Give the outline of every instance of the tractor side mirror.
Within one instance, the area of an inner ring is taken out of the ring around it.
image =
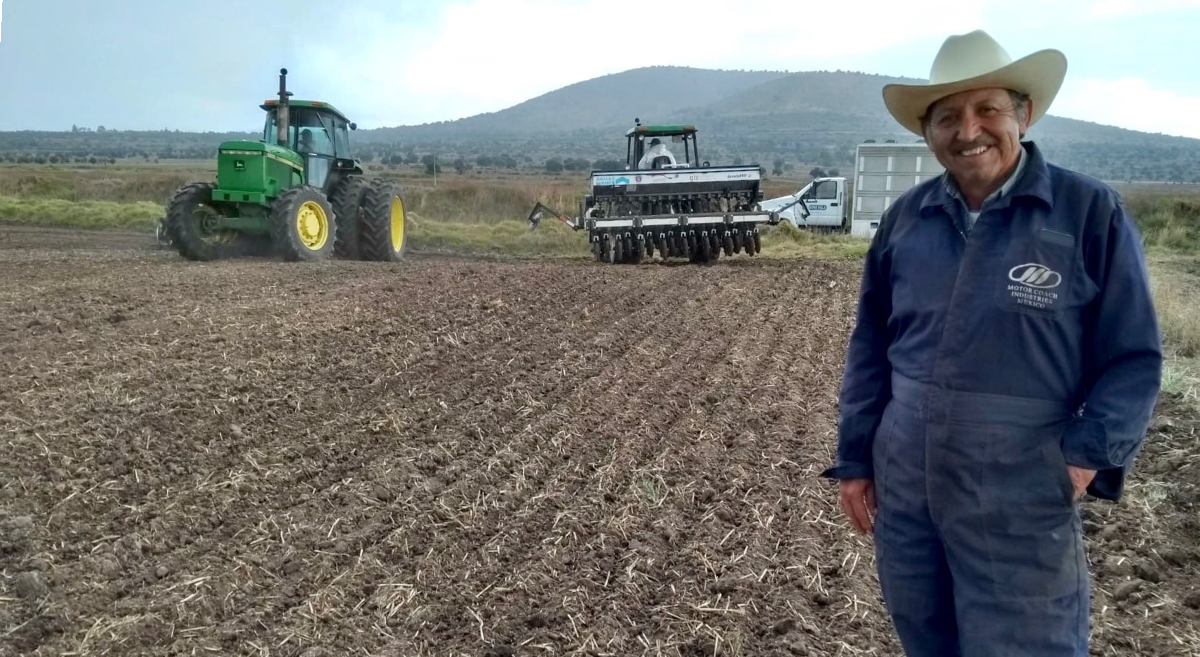
[[[356,123],[352,122],[349,125],[350,130],[352,130],[352,131],[357,129],[357,127]]]

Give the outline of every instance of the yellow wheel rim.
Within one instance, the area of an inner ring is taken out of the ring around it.
[[[398,251],[402,248],[405,237],[405,214],[402,201],[398,196],[394,196],[392,200],[390,217],[391,231],[391,240],[393,251]]]
[[[305,247],[311,250],[319,250],[327,243],[329,236],[329,226],[328,217],[321,205],[314,201],[307,201],[301,205],[297,214],[297,231],[301,241]]]

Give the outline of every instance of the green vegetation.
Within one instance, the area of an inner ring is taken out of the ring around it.
[[[1163,392],[1176,394],[1193,403],[1200,404],[1200,296],[1200,258],[1197,251],[1169,253],[1160,247],[1149,258],[1156,309],[1163,337],[1166,356],[1162,380]]]
[[[215,175],[215,159],[209,167],[139,166],[91,167],[69,168],[46,166],[0,166],[0,197],[15,197],[21,199],[56,199],[70,201],[109,201],[123,203],[143,201],[165,204],[179,187],[193,180],[210,178]]]
[[[411,249],[432,251],[445,250],[458,253],[468,252],[498,255],[533,256],[565,256],[588,257],[589,251],[585,236],[557,222],[548,223],[533,231],[529,230],[527,222],[510,220],[483,224],[423,220],[410,223],[409,235]]]
[[[1200,253],[1200,194],[1192,197],[1171,196],[1152,198],[1135,196],[1128,200],[1129,210],[1137,220],[1144,242],[1149,249],[1156,249]]]
[[[416,170],[406,175],[389,174],[404,185],[414,247],[448,248],[525,254],[588,255],[585,237],[550,219],[530,234],[524,219],[537,200],[568,213],[576,212],[585,188],[583,181],[552,176],[450,176],[434,185]],[[63,226],[151,228],[176,189],[187,182],[212,177],[215,164],[191,161],[182,166],[104,166],[69,168],[46,166],[0,166],[0,222]],[[1133,186],[1122,190],[1151,254],[1200,253],[1200,192],[1180,193],[1178,185]],[[861,259],[867,242],[844,235],[819,235],[783,224],[763,229],[764,256]],[[767,184],[768,197],[793,191],[801,182],[778,179]]]
[[[11,197],[0,197],[0,222],[30,225],[90,228],[126,228],[151,230],[164,212],[163,206],[149,202],[122,203],[109,201],[88,201],[76,202],[58,199],[23,199]]]
[[[802,230],[785,221],[777,226],[763,229],[763,256],[781,258],[809,257],[821,259],[846,260],[861,260],[866,253],[869,245],[867,240],[851,237],[845,234],[823,234]]]

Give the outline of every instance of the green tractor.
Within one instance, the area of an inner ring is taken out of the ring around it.
[[[167,237],[185,259],[205,261],[238,256],[276,254],[290,261],[318,261],[334,257],[380,261],[400,261],[405,249],[405,211],[400,185],[395,181],[365,178],[360,163],[350,155],[349,132],[357,126],[327,102],[292,100],[286,86],[287,69],[281,69],[278,99],[265,100],[266,123],[261,141],[226,141],[219,146],[216,183],[191,183],[176,191],[165,216]]]

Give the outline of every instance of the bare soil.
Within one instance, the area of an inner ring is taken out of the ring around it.
[[[3,228],[0,238],[0,655],[470,655],[896,655],[900,652],[879,600],[870,539],[853,534],[838,512],[834,486],[817,478],[833,449],[837,390],[858,279],[856,264],[734,258],[709,266],[608,266],[582,261],[478,260],[414,253],[403,263],[334,262],[304,265],[259,259],[191,264],[139,234]],[[1095,593],[1095,655],[1200,655],[1200,462],[1194,406],[1165,397],[1123,503],[1084,502]]]

